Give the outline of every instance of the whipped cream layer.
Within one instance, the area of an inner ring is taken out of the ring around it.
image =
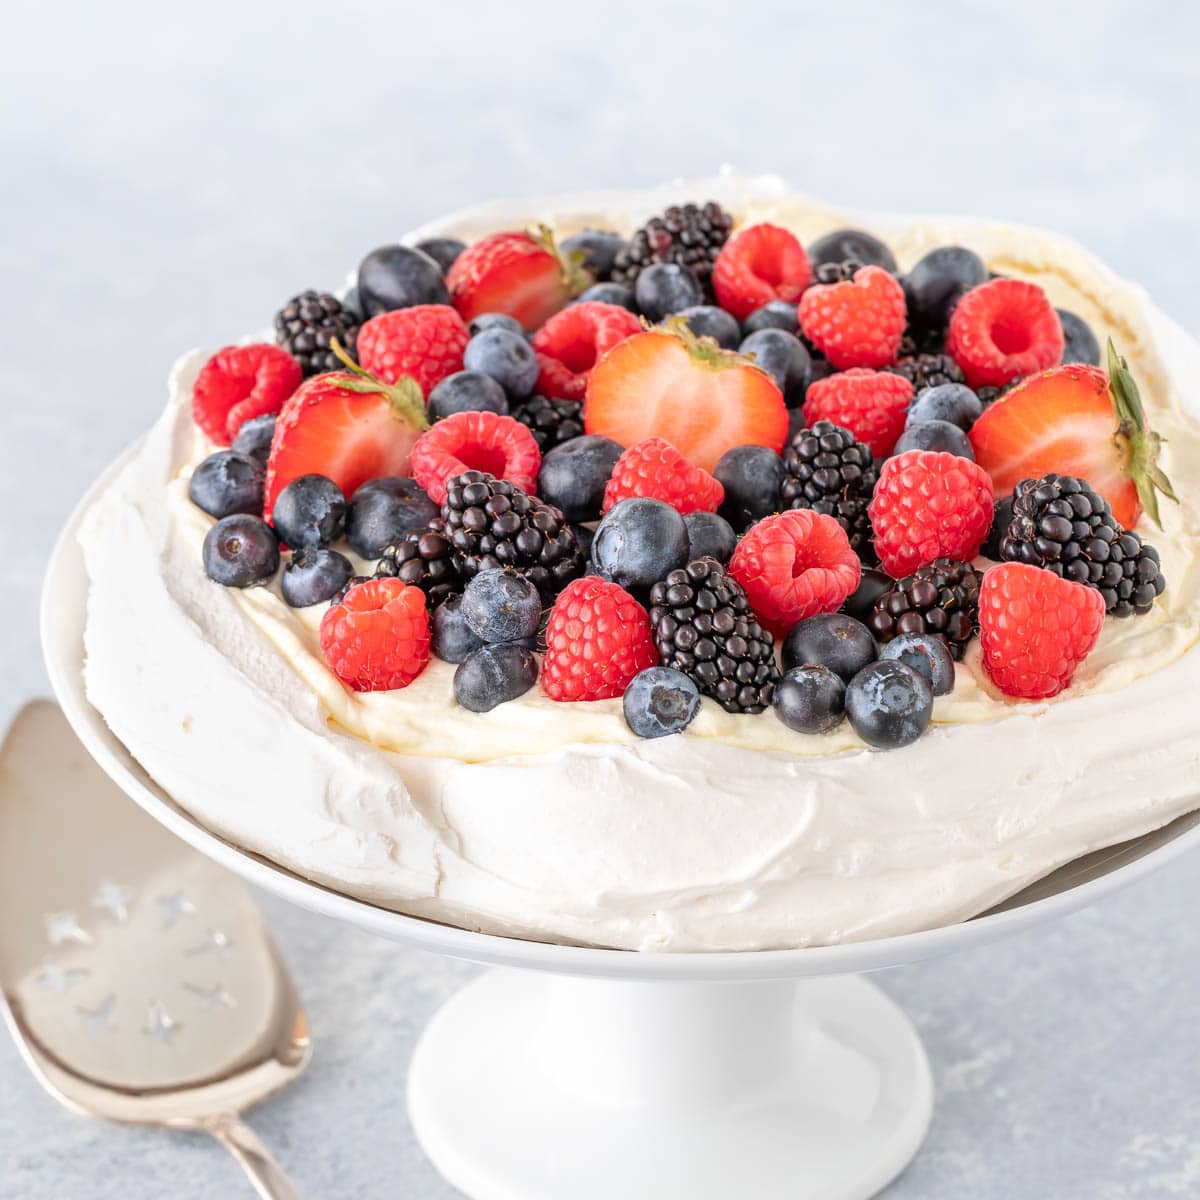
[[[315,636],[324,607],[290,610],[273,587],[231,592],[206,580],[198,551],[211,520],[186,499],[189,471],[211,449],[190,421],[190,388],[206,354],[197,351],[176,365],[167,410],[113,486],[89,513],[81,536],[91,579],[87,636],[88,695],[131,751],[174,798],[211,829],[316,881],[400,910],[482,930],[637,949],[752,949],[822,944],[910,931],[969,917],[1075,856],[1153,829],[1194,806],[1200,727],[1192,702],[1200,666],[1200,521],[1189,499],[1200,485],[1200,437],[1174,381],[1200,378],[1200,349],[1083,250],[1051,234],[991,223],[839,215],[788,193],[778,181],[726,178],[654,191],[480,208],[414,232],[470,237],[543,218],[564,233],[590,225],[627,231],[670,201],[714,196],[744,223],[771,219],[807,240],[841,224],[859,224],[884,236],[905,268],[932,246],[954,241],[973,247],[998,271],[1033,279],[1126,352],[1167,450],[1164,463],[1186,503],[1164,506],[1165,530],[1141,529],[1161,553],[1169,588],[1148,616],[1107,622],[1099,645],[1064,696],[1036,705],[1006,701],[982,675],[976,645],[958,669],[955,691],[936,702],[933,728],[913,747],[886,753],[866,751],[848,726],[816,738],[790,732],[771,715],[732,715],[709,700],[684,736],[641,743],[624,725],[618,701],[557,705],[535,690],[484,715],[465,712],[452,701],[452,666],[435,661],[408,689],[387,693],[350,693],[326,667]]]

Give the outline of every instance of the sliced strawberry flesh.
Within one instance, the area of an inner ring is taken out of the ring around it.
[[[348,498],[361,484],[382,476],[407,475],[411,451],[419,431],[396,417],[386,399],[378,393],[365,394],[331,388],[317,401],[309,403],[296,420],[279,420],[269,460],[263,511],[269,520],[277,496],[289,482],[303,474],[316,473],[330,478]]]
[[[761,444],[780,451],[786,437],[788,417],[781,393],[769,376],[749,365],[715,366],[697,361],[679,340],[668,335],[652,332],[627,339],[601,358],[590,377],[584,411],[585,427],[591,433],[602,433],[626,447],[650,437],[661,437],[675,446],[693,463],[710,472],[721,455],[738,444]]]

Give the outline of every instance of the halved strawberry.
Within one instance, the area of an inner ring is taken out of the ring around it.
[[[1124,528],[1134,527],[1143,509],[1159,524],[1158,492],[1176,500],[1170,484],[1156,462],[1162,439],[1148,429],[1137,387],[1124,361],[1108,341],[1108,376],[1100,368],[1079,364],[1064,364],[1028,378],[988,408],[972,427],[969,434],[978,464],[990,474],[997,497],[1008,495],[1021,480],[1055,473],[1083,478],[1110,503],[1115,518]]]
[[[390,386],[357,369],[316,375],[304,382],[285,403],[278,416],[267,465],[264,493],[264,515],[269,521],[278,495],[291,480],[313,472],[333,480],[348,498],[363,483],[382,476],[408,475],[412,445],[428,425],[420,387],[408,376]]]
[[[586,432],[608,436],[626,448],[652,437],[662,438],[677,448],[690,462],[710,472],[724,452],[738,445],[755,444],[780,452],[787,436],[788,414],[782,395],[774,380],[744,357],[720,349],[708,339],[696,340],[682,320],[671,320],[669,328],[658,328],[630,337],[606,353],[590,371],[583,412]]]
[[[483,313],[503,313],[514,317],[528,330],[536,329],[594,281],[592,276],[576,262],[574,256],[561,254],[548,227],[542,225],[533,232],[514,231],[498,233],[482,239],[461,253],[452,265],[446,277],[453,304],[466,322]]]

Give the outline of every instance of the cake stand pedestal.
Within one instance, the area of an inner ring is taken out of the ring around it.
[[[878,987],[859,976],[721,983],[609,980],[497,969],[468,984],[435,1015],[415,1050],[407,1092],[417,1139],[444,1177],[473,1200],[733,1200],[744,1197],[805,1200],[867,1200],[907,1166],[925,1136],[932,1110],[932,1085],[926,1056],[910,1021]]]

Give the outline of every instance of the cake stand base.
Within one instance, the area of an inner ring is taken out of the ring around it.
[[[475,1200],[863,1200],[876,1194],[908,1164],[925,1136],[932,1111],[931,1077],[925,1053],[909,1020],[876,986],[857,976],[736,983],[638,982],[494,970],[467,985],[437,1013],[416,1046],[409,1079],[409,1109],[418,1140],[448,1182]]]

